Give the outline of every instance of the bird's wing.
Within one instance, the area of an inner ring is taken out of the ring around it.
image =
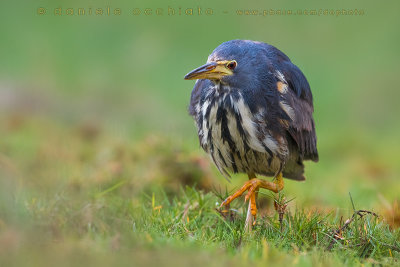
[[[314,161],[318,161],[317,142],[315,130],[315,126],[312,114],[313,112],[313,103],[312,94],[307,80],[299,68],[290,61],[281,61],[278,67],[279,71],[276,72],[277,82],[276,86],[280,96],[280,106],[282,113],[281,122],[295,142],[303,159],[309,159]]]

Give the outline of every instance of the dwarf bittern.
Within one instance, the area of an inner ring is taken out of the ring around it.
[[[225,200],[221,206],[227,205],[246,191],[245,201],[249,200],[249,208],[247,224],[251,215],[255,217],[257,213],[256,199],[259,188],[265,188],[276,193],[283,189],[284,185],[283,177],[300,181],[305,180],[303,160],[309,160],[318,161],[315,127],[313,117],[313,99],[309,84],[302,72],[285,54],[273,46],[265,43],[246,40],[232,40],[219,45],[209,56],[206,64],[192,71],[185,76],[186,80],[197,79],[192,92],[189,108],[189,113],[195,120],[201,146],[211,157],[220,172],[226,177],[230,177],[228,173],[246,173],[250,179],[239,190]],[[275,177],[273,181],[268,181],[257,178],[256,174]]]

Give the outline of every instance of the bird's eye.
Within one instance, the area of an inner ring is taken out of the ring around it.
[[[228,69],[232,70],[236,68],[237,64],[238,63],[234,60],[231,61],[226,65]]]

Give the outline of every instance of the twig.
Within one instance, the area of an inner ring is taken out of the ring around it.
[[[352,217],[346,220],[342,227],[335,231],[332,236],[333,238],[329,245],[327,249],[330,250],[332,249],[334,245],[336,240],[342,239],[342,235],[341,233],[348,228],[350,224],[354,221],[357,216],[357,214],[361,218],[367,214],[374,215],[372,216],[379,217],[377,214],[371,211],[365,210],[358,210],[353,213]]]
[[[183,214],[181,219],[184,225],[186,222],[186,220],[189,209],[190,205],[190,201],[188,200],[184,207],[184,209]]]
[[[380,242],[380,244],[386,247],[388,247],[388,248],[398,252],[400,252],[400,248],[392,245]]]
[[[284,196],[279,194],[277,199],[276,197],[274,200],[274,206],[279,216],[280,230],[282,233],[283,229],[283,218],[286,212],[286,208],[287,208],[289,202],[291,202],[294,198],[288,201],[287,202]]]

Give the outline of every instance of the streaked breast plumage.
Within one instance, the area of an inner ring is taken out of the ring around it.
[[[265,110],[262,109],[254,115],[246,104],[240,92],[231,88],[227,88],[220,84],[216,84],[214,87],[210,87],[205,95],[204,101],[199,102],[195,108],[198,133],[201,146],[210,155],[220,172],[229,178],[229,172],[238,173],[236,172],[257,173],[268,175],[273,175],[279,170],[281,159],[288,157],[288,152],[287,145],[284,139],[277,140],[269,133],[259,133],[260,129],[266,129],[266,127],[259,127],[259,123],[264,123]]]

